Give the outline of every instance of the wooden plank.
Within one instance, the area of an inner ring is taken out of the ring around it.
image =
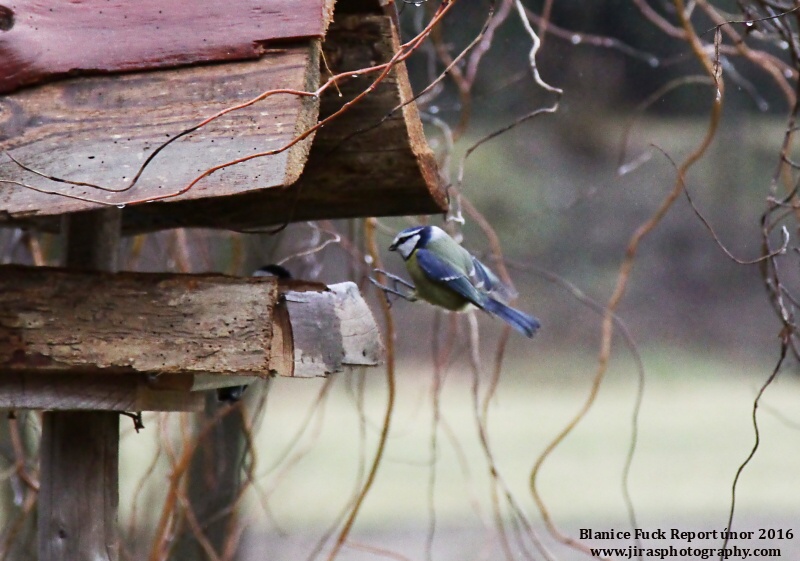
[[[59,269],[0,266],[0,371],[72,372],[76,370],[101,374],[149,374],[154,375],[212,373],[220,375],[268,375],[272,312],[277,296],[277,282],[271,278],[239,279],[219,275],[121,274],[79,273]]]
[[[90,410],[95,411],[200,411],[203,407],[204,397],[202,393],[185,390],[173,390],[153,389],[144,376],[108,376],[92,374],[67,374],[12,372],[4,372],[0,377],[0,409],[20,410],[27,409],[58,411]]]
[[[340,217],[434,214],[446,211],[447,203],[446,186],[441,182],[435,157],[426,140],[416,104],[412,102],[413,94],[405,64],[398,65],[376,89],[331,124],[318,132],[302,177],[291,189],[300,191],[296,210],[298,219],[320,212],[322,208],[336,208]],[[390,60],[399,49],[397,31],[388,16],[337,15],[323,45],[326,60],[334,73],[348,72]],[[320,117],[331,115],[369,87],[375,75],[349,80],[340,86],[342,96],[330,89],[322,98]]]
[[[254,160],[215,173],[178,198],[127,207],[123,213],[123,232],[132,233],[184,226],[236,229],[259,228],[294,221],[332,218],[439,213],[446,209],[446,194],[438,176],[435,159],[426,142],[415,104],[411,103],[382,122],[393,109],[413,97],[404,66],[399,64],[383,83],[358,104],[317,132],[312,145],[310,139],[281,154]],[[125,185],[143,161],[161,141],[220,109],[271,88],[315,89],[320,71],[316,47],[307,45],[271,52],[261,61],[104,78],[98,77],[66,81],[0,98],[0,150],[8,150],[23,162],[43,172],[117,188]],[[151,165],[136,187],[124,193],[110,193],[48,181],[21,170],[0,153],[0,179],[22,181],[59,193],[121,204],[176,191],[207,167],[255,152],[280,147],[313,124],[320,103],[312,98],[276,96],[208,126],[167,148]],[[347,72],[389,60],[399,44],[389,17],[376,15],[358,16],[343,14],[331,25],[325,43],[326,59],[335,72]],[[18,186],[0,183],[0,223],[58,231],[56,215],[98,207],[93,203],[33,192]],[[332,114],[370,85],[370,77],[349,80],[341,85],[342,97],[331,87],[322,97],[322,117]]]
[[[264,91],[277,88],[314,89],[319,77],[317,44],[302,43],[271,50],[263,60],[140,74],[74,79],[27,90],[0,99],[0,148],[35,170],[70,180],[88,182],[116,190],[125,188],[148,156],[165,140],[225,108],[252,99]],[[315,98],[279,95],[221,118],[170,145],[153,160],[135,186],[123,192],[112,192],[51,181],[19,168],[4,155],[0,155],[0,179],[19,181],[55,194],[47,194],[0,181],[0,224],[14,219],[47,217],[99,208],[105,205],[121,205],[177,192],[207,168],[256,153],[281,148],[316,122],[319,102]],[[178,198],[184,200],[223,196],[291,184],[302,172],[311,138],[278,155],[251,160],[215,173]],[[143,214],[125,218],[127,229],[155,229],[177,226],[189,221],[171,211],[172,205],[154,203],[142,206]],[[57,230],[60,224],[52,220],[45,228]],[[215,222],[213,214],[207,216],[210,223]],[[143,219],[147,224],[130,225]]]
[[[189,374],[153,378],[142,375],[112,377],[85,372],[62,374],[32,372],[16,369],[3,371],[0,377],[0,409],[41,409],[55,411],[88,410],[119,411],[196,411],[203,407],[202,397],[189,392],[195,381]],[[99,212],[78,213],[68,218],[64,230],[69,241],[65,251],[67,263],[89,269],[105,268],[113,270],[117,268],[118,255],[117,244],[121,212],[115,208]],[[28,303],[26,307],[36,309],[43,307]]]
[[[323,37],[331,16],[334,0],[240,0],[234,3],[226,0],[139,0],[132,2],[121,0],[83,0],[79,2],[63,2],[55,0],[17,0],[2,9],[6,25],[0,27],[0,93],[8,93],[21,87],[68,75],[168,68],[203,62],[257,59],[265,53],[265,45],[280,40]]]
[[[353,282],[329,286],[301,281],[279,281],[271,277],[237,278],[214,275],[196,275],[76,272],[60,269],[11,266],[0,266],[0,377],[21,373],[28,375],[90,375],[101,378],[146,380],[145,390],[158,405],[157,392],[199,390],[250,382],[252,376],[263,377],[274,374],[300,377],[329,375],[354,366],[373,366],[380,363],[383,350],[379,330],[364,299]],[[102,382],[87,399],[93,402],[114,403],[115,395],[103,396],[115,382]],[[125,398],[131,403],[141,403],[142,393]],[[8,399],[22,399],[18,392]],[[15,387],[11,376],[8,387]]]
[[[316,133],[304,171],[297,182],[287,188],[253,191],[230,197],[170,203],[170,220],[180,217],[180,225],[237,229],[259,228],[297,221],[370,216],[394,216],[443,213],[447,207],[446,187],[440,181],[436,160],[426,141],[416,105],[411,103],[384,120],[395,108],[413,97],[405,66],[401,63],[372,93]],[[336,15],[323,46],[327,62],[334,73],[349,72],[389,60],[398,47],[398,40],[390,18],[376,15]],[[321,99],[320,119],[331,115],[366,89],[371,83],[372,76],[345,81],[340,87],[342,97],[334,87],[326,90]],[[131,233],[147,229],[146,224],[157,224],[164,211],[159,206],[150,204],[126,208],[123,217],[123,231]]]

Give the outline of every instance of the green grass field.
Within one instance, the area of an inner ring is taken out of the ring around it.
[[[752,404],[760,384],[771,374],[770,362],[729,361],[722,357],[662,350],[645,353],[646,385],[639,421],[639,436],[629,484],[640,528],[658,528],[682,521],[703,529],[726,527],[733,476],[753,445]],[[320,380],[275,380],[270,387],[267,413],[257,435],[260,500],[254,492],[247,504],[251,544],[284,531],[301,551],[307,551],[347,504],[375,451],[386,400],[385,374],[379,369],[366,373],[362,426],[354,375],[340,376],[294,450],[304,454],[283,456],[324,383]],[[456,528],[471,528],[491,534],[492,514],[488,463],[477,432],[472,401],[472,374],[464,364],[450,369],[444,382],[435,467],[432,461],[432,374],[427,366],[404,362],[397,373],[397,400],[385,459],[355,527],[355,536],[367,537],[372,544],[395,543],[399,532],[410,552],[424,542],[431,520],[430,484],[437,526],[444,535]],[[615,358],[591,412],[545,462],[538,481],[540,493],[558,524],[566,528],[628,527],[620,477],[629,445],[637,376],[630,360]],[[499,472],[538,531],[544,532],[528,486],[531,467],[540,453],[584,403],[595,370],[591,357],[561,355],[508,364],[489,410],[489,441]],[[800,511],[800,419],[796,405],[800,396],[800,380],[788,370],[765,392],[759,410],[760,448],[740,478],[734,529],[747,529],[766,520],[774,527],[797,522]],[[126,439],[122,464],[127,472],[121,497],[133,492],[133,485],[145,463],[133,459],[143,457],[141,438]]]

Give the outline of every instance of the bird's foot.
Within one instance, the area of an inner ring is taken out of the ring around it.
[[[388,297],[389,293],[412,303],[418,299],[415,293],[415,286],[407,281],[399,277],[381,269],[375,269],[372,271],[382,274],[391,281],[391,286],[384,285],[372,276],[369,277],[370,282],[382,291],[387,298],[388,303],[391,307],[392,302]],[[403,292],[397,287],[402,286],[411,290]]]

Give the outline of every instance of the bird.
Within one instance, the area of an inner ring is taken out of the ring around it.
[[[512,291],[502,283],[493,272],[459,244],[440,227],[426,225],[407,228],[398,233],[389,247],[390,251],[397,251],[404,260],[408,272],[414,282],[414,286],[393,275],[389,277],[413,289],[411,295],[405,295],[393,290],[389,291],[412,300],[420,298],[430,303],[452,311],[464,311],[476,307],[504,321],[523,335],[532,338],[541,325],[537,318],[509,306],[504,302],[512,295]]]
[[[291,274],[284,266],[277,264],[267,264],[254,271],[251,276],[256,277],[274,277],[280,279],[293,279]]]

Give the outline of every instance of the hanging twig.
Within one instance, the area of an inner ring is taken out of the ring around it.
[[[650,218],[641,224],[634,233],[628,243],[624,259],[620,267],[615,288],[607,304],[602,324],[602,337],[601,346],[598,356],[598,366],[588,395],[583,405],[572,419],[547,446],[535,463],[530,476],[530,490],[549,532],[559,541],[564,544],[589,554],[589,549],[583,544],[560,530],[555,524],[539,492],[538,485],[538,477],[542,466],[547,459],[586,415],[594,403],[607,370],[610,358],[614,329],[614,315],[625,293],[640,243],[658,225],[680,195],[683,189],[681,178],[706,152],[715,137],[721,114],[724,84],[720,79],[718,83],[718,90],[713,102],[709,123],[704,137],[700,143],[687,157],[678,168],[679,173],[670,191]],[[715,78],[714,67],[687,17],[683,0],[674,0],[676,10],[695,57],[699,60],[710,77]]]
[[[388,304],[385,300],[381,300],[386,332],[386,361],[387,401],[383,424],[378,444],[373,461],[365,481],[349,516],[345,522],[328,556],[328,561],[333,561],[342,547],[346,542],[361,506],[374,481],[386,448],[395,402],[395,370],[394,341],[395,337],[394,322]],[[367,219],[364,224],[365,238],[367,245],[367,252],[371,257],[373,262],[379,269],[383,266],[376,240],[375,231],[375,225],[372,219]]]
[[[401,46],[388,62],[366,68],[341,73],[331,77],[315,91],[305,91],[289,89],[276,89],[267,91],[244,103],[227,108],[170,138],[154,150],[141,166],[127,186],[117,189],[110,188],[87,182],[77,182],[42,173],[25,165],[6,152],[7,156],[17,165],[26,171],[53,181],[78,186],[87,187],[109,192],[124,192],[130,190],[138,181],[151,161],[163,150],[173,142],[197,130],[215,120],[227,114],[250,106],[274,95],[293,95],[299,97],[318,97],[330,87],[341,81],[369,74],[378,74],[371,85],[336,111],[279,148],[252,154],[210,167],[196,177],[183,187],[172,192],[140,199],[112,203],[99,199],[83,196],[78,196],[46,190],[17,181],[0,179],[0,183],[9,183],[44,193],[59,195],[101,205],[122,207],[175,198],[189,191],[200,181],[216,172],[251,160],[275,155],[283,152],[312,135],[320,128],[337,118],[366,97],[385,79],[396,65],[406,60],[428,36],[452,7],[456,4],[458,0],[451,0],[441,5],[432,19],[419,35]]]
[[[760,433],[758,424],[757,413],[761,397],[765,391],[777,377],[787,355],[789,332],[785,330],[782,337],[781,349],[778,361],[770,375],[761,387],[753,403],[752,414],[752,421],[754,432],[754,443],[746,459],[741,463],[736,472],[731,488],[731,500],[729,514],[726,526],[728,531],[725,535],[721,550],[719,551],[724,551],[727,547],[730,537],[735,509],[737,485],[741,475],[746,467],[755,455],[760,445]],[[723,561],[724,555],[720,554],[720,561]]]

